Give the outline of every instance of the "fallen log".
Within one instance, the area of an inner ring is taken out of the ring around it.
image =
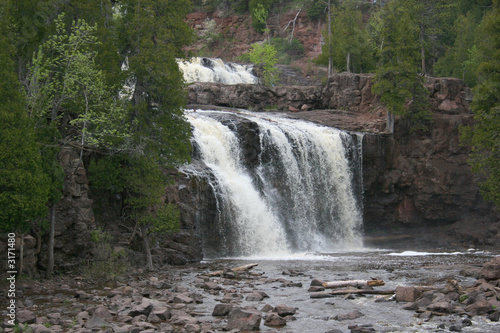
[[[337,290],[321,292],[314,292],[310,294],[310,298],[323,298],[334,297],[339,295],[356,294],[363,294],[384,295],[388,295],[393,294],[396,292],[393,290],[372,290],[352,289],[340,289],[342,290]]]
[[[376,286],[382,286],[386,283],[382,280],[372,279],[374,280],[355,280],[339,281],[325,282],[322,284],[324,288],[338,288],[351,286],[350,287]]]
[[[229,269],[234,272],[238,272],[247,271],[258,265],[257,263],[252,263],[254,264],[249,264]],[[219,271],[212,272],[207,274],[209,276],[218,276],[223,274],[224,272],[223,270],[219,270]]]

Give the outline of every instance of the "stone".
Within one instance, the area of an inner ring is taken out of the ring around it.
[[[206,290],[220,290],[222,289],[217,283],[211,282],[206,282],[199,287]]]
[[[225,316],[229,315],[230,311],[232,310],[233,306],[228,304],[217,304],[214,308],[213,313],[212,311],[212,316]]]
[[[33,333],[51,333],[52,331],[48,328],[45,326],[41,324],[39,324],[34,327],[31,327]]]
[[[261,301],[265,298],[264,297],[261,293],[257,292],[251,292],[246,298],[247,301]]]
[[[78,313],[76,316],[76,320],[80,325],[84,325],[86,321],[88,321],[90,318],[90,316],[88,312],[86,311],[85,311]]]
[[[94,311],[92,317],[98,317],[106,321],[112,320],[112,316],[108,309],[106,307],[102,306],[98,306]]]
[[[134,317],[141,315],[145,315],[147,317],[153,308],[153,304],[147,299],[143,299],[143,300],[140,305],[135,305],[128,313],[127,315]]]
[[[286,324],[286,319],[274,313],[270,313],[266,318],[264,322],[264,325],[272,327],[278,327],[285,326]]]
[[[342,321],[345,320],[353,320],[361,317],[365,315],[358,310],[354,310],[354,311],[345,314],[341,314],[334,316],[334,320]]]
[[[36,314],[33,312],[29,310],[23,310],[25,309],[21,310],[18,310],[16,316],[16,320],[21,324],[34,324],[36,321]]]
[[[486,280],[488,281],[492,280],[496,280],[500,279],[500,256],[497,256],[485,264],[483,266],[480,272],[480,276]]]
[[[201,331],[201,327],[200,326],[196,324],[190,324],[192,323],[184,325],[184,329],[189,333],[197,333]]]
[[[438,301],[433,303],[431,303],[428,307],[427,305],[427,310],[434,312],[443,313],[449,314],[453,312],[454,308],[454,306],[449,302],[442,301]]]
[[[110,325],[109,322],[106,321],[101,318],[94,316],[92,318],[85,323],[85,327],[91,329],[95,328],[99,328],[106,327]]]
[[[194,302],[193,298],[190,297],[184,294],[178,294],[174,296],[172,300],[173,303],[179,303],[190,304]]]
[[[496,310],[496,311],[488,315],[488,319],[494,322],[498,322],[500,319],[500,310]]]
[[[228,330],[232,330],[236,329],[242,331],[255,331],[259,330],[260,324],[261,324],[262,316],[258,313],[254,311],[240,308],[236,308],[231,311],[228,318],[228,323],[226,329]]]
[[[323,281],[317,279],[313,279],[311,282],[310,286],[313,287],[323,287]]]
[[[267,304],[260,310],[263,312],[269,312],[273,311],[274,307],[269,304]]]
[[[402,308],[405,310],[410,310],[414,311],[419,309],[419,307],[417,303],[415,302],[410,302],[412,303],[405,304]]]
[[[309,286],[308,292],[320,292],[325,290],[325,288],[321,286],[322,287],[318,286],[311,286],[310,288]]]
[[[419,289],[415,287],[409,286],[397,286],[395,290],[395,297],[397,302],[414,302],[420,297],[421,293]]]
[[[291,315],[293,315],[296,313],[296,309],[292,307],[290,307],[286,305],[280,304],[282,305],[277,305],[274,310],[279,316],[284,317]]]
[[[458,324],[454,324],[449,327],[449,331],[452,332],[462,332],[462,326]]]
[[[480,300],[476,302],[467,306],[466,306],[465,310],[468,314],[472,316],[479,315],[487,314],[489,312],[493,310],[493,305],[492,307],[491,303],[486,300]]]
[[[160,306],[155,306],[151,313],[152,314],[156,316],[160,319],[162,320],[166,320],[170,319],[171,315],[171,314],[170,310],[166,307]]]
[[[180,312],[175,313],[170,319],[171,324],[176,325],[180,325],[184,326],[188,324],[198,324],[197,320],[195,318],[183,311],[178,311]]]

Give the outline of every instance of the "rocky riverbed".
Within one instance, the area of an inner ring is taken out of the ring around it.
[[[256,330],[274,332],[461,332],[499,332],[500,258],[497,253],[475,251],[447,253],[363,251],[347,253],[300,255],[272,260],[262,258],[242,259],[218,259],[181,267],[165,267],[154,272],[132,269],[112,282],[97,285],[80,276],[60,276],[51,281],[26,280],[18,281],[17,316],[23,330],[34,332],[215,332],[227,331],[234,332]],[[391,292],[387,295],[377,295],[348,293],[326,298],[310,298],[322,290],[321,281],[334,281],[373,278],[384,280],[385,286],[366,288]],[[232,272],[230,268],[256,262],[256,267],[245,272]],[[21,331],[4,325],[0,332]],[[6,318],[6,312],[2,308],[2,317]],[[216,270],[223,271],[214,276]]]

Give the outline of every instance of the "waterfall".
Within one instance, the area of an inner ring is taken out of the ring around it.
[[[299,252],[325,252],[361,247],[360,229],[362,223],[360,182],[353,179],[360,172],[359,137],[336,129],[274,115],[243,112],[238,114],[219,111],[199,111],[186,113],[193,128],[193,142],[195,149],[193,163],[183,168],[184,173],[203,179],[209,184],[216,199],[216,211],[214,221],[200,220],[205,255],[209,257],[226,256],[249,256],[253,255],[276,256]]]
[[[256,84],[258,81],[257,77],[252,74],[253,66],[249,65],[242,65],[228,62],[226,63],[219,59],[200,57],[194,57],[188,61],[184,60],[177,60],[179,67],[183,73],[184,78],[188,83],[197,82],[213,82],[227,84],[237,84],[241,83],[246,84]]]

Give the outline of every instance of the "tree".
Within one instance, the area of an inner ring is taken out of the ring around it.
[[[331,18],[331,28],[324,32],[324,40],[326,41],[322,48],[322,52],[316,61],[318,64],[328,64],[331,54],[331,61],[333,66],[339,70],[350,72],[357,68],[358,72],[370,70],[374,68],[373,61],[374,55],[371,48],[368,35],[363,23],[361,12],[357,10],[352,2],[348,1],[344,1],[334,12]]]
[[[419,38],[420,32],[419,27],[410,15],[408,3],[395,0],[384,7],[383,20],[380,33],[381,44],[378,51],[379,63],[374,79],[373,92],[381,96],[381,100],[387,108],[387,131],[391,134],[394,130],[395,115],[405,116],[413,121],[417,120],[417,128],[421,128],[424,122],[430,118],[426,103],[428,98],[423,85],[423,78],[418,74],[419,68]]]
[[[165,205],[162,200],[168,180],[157,163],[152,163],[151,157],[145,156],[122,155],[107,156],[92,162],[90,168],[90,179],[92,187],[97,190],[110,192],[119,195],[123,202],[122,212],[124,216],[131,217],[140,228],[147,268],[153,270],[153,265],[149,237],[149,233],[166,233],[178,229],[179,221],[179,213],[176,207],[171,205]]]
[[[276,71],[277,73],[277,68],[275,67],[277,60],[276,54],[277,52],[274,46],[270,44],[266,43],[261,44],[259,43],[255,43],[251,45],[251,49],[248,54],[250,61],[257,65],[262,67],[262,72],[263,80],[265,85],[274,85],[277,81],[275,77]]]
[[[36,140],[33,124],[26,114],[25,109],[25,97],[14,70],[15,66],[11,56],[14,52],[6,30],[5,16],[1,15],[0,20],[0,68],[2,80],[0,80],[0,208],[0,229],[5,232],[18,232],[23,234],[30,230],[30,221],[46,214],[47,210],[45,205],[49,190],[47,177],[40,166],[41,162],[40,147]]]
[[[65,14],[61,14],[55,21],[56,32],[47,38],[35,54],[30,71],[28,90],[29,111],[40,137],[40,142],[44,143],[45,151],[43,166],[50,179],[51,188],[49,201],[50,207],[49,258],[46,274],[48,279],[52,275],[54,263],[55,205],[62,197],[63,171],[56,159],[61,146],[79,137],[80,149],[80,161],[82,161],[84,147],[88,145],[97,146],[106,146],[126,136],[121,128],[125,114],[123,110],[106,89],[104,75],[96,66],[95,61],[96,54],[93,47],[99,44],[94,34],[98,27],[89,25],[82,19],[75,21],[68,28],[65,22]]]
[[[500,137],[499,133],[500,123],[500,30],[500,0],[494,0],[492,11],[486,14],[482,21],[480,29],[482,42],[479,46],[485,55],[484,61],[478,67],[478,83],[473,91],[474,95],[472,106],[475,122],[473,128],[463,128],[462,134],[463,142],[470,145],[472,150],[469,156],[469,162],[473,171],[480,179],[480,187],[484,198],[492,202],[500,208]]]

